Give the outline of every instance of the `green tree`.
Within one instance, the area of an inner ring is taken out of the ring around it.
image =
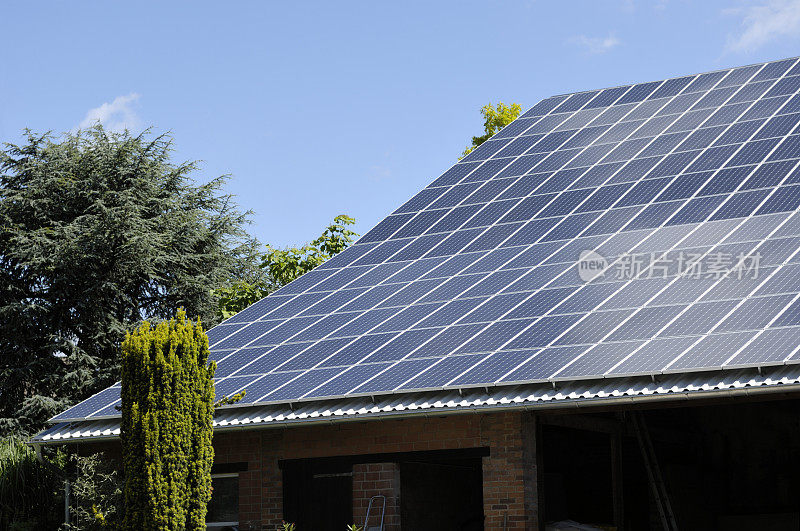
[[[123,513],[122,479],[121,472],[118,468],[121,463],[102,451],[86,456],[72,455],[76,471],[75,477],[71,483],[71,489],[73,500],[71,510],[72,516],[70,525],[63,531],[102,531],[119,529]]]
[[[226,287],[217,290],[219,318],[227,318],[242,310],[277,289],[316,267],[348,247],[358,235],[347,227],[355,223],[354,219],[345,215],[338,215],[317,239],[299,248],[276,249],[267,244],[267,251],[261,258],[261,266],[265,272],[267,278],[258,282],[237,281]]]
[[[237,280],[229,285],[216,290],[218,305],[217,311],[219,319],[226,319],[234,315],[245,308],[263,298],[276,289],[271,282],[267,280],[258,282],[249,282],[241,280]]]
[[[145,321],[133,334],[127,334],[122,346],[122,408],[121,437],[123,449],[125,514],[124,528],[131,531],[146,530],[205,530],[206,507],[211,495],[211,466],[213,461],[212,424],[214,405],[213,377],[216,366],[209,358],[208,339],[199,321],[195,324],[188,320],[184,311],[180,310],[175,318],[161,322],[154,327]]]
[[[56,453],[40,461],[37,457],[35,451],[21,439],[16,437],[7,437],[0,440],[0,529],[55,529],[63,518],[63,512],[58,512],[59,504],[63,507],[64,454],[60,452]]]
[[[222,192],[225,176],[197,185],[193,179],[198,167],[193,162],[176,164],[171,161],[172,141],[168,136],[113,134],[98,127],[57,137],[26,132],[22,145],[6,144],[0,155],[0,350],[0,434],[33,432],[42,427],[44,420],[118,380],[118,349],[125,332],[146,319],[168,318],[180,307],[209,323],[215,321],[217,304],[212,289],[231,283],[231,279],[261,275],[254,254],[255,244],[244,231],[249,215],[239,211],[229,195]]]
[[[321,236],[301,248],[276,249],[267,244],[268,252],[263,256],[261,264],[279,287],[287,284],[347,248],[358,235],[347,227],[356,221],[345,215],[338,215],[333,221],[323,232]]]
[[[484,135],[473,137],[471,145],[466,148],[460,158],[464,157],[491,137],[504,127],[519,117],[522,111],[521,105],[517,103],[513,103],[509,105],[499,102],[496,106],[490,103],[481,108],[480,112],[484,120]]]

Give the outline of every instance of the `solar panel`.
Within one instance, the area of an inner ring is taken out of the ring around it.
[[[557,96],[543,100],[444,173],[339,255],[209,331],[213,359],[218,359],[217,394],[248,390],[240,405],[443,388],[701,370],[797,362],[800,318],[800,93],[800,62],[791,59],[654,82]],[[55,418],[66,419],[113,415],[119,389],[109,389]]]

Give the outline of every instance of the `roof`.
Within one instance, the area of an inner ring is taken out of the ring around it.
[[[800,62],[797,58],[665,80],[546,98],[457,163],[339,255],[210,330],[211,354],[218,363],[216,389],[219,396],[247,390],[245,400],[232,407],[242,409],[357,400],[380,395],[415,396],[419,393],[541,385],[580,385],[583,380],[615,381],[637,376],[710,374],[756,367],[784,366],[800,362],[800,93]],[[118,384],[53,418],[53,422],[109,420],[118,416]]]
[[[424,416],[512,409],[544,410],[602,406],[659,401],[672,401],[719,397],[731,397],[775,392],[792,393],[800,391],[800,366],[773,367],[760,372],[747,369],[670,375],[655,381],[645,377],[570,382],[562,386],[535,384],[457,391],[440,391],[352,398],[306,402],[292,406],[282,405],[219,408],[215,416],[214,428],[217,433],[234,430],[288,426],[293,424],[322,423],[392,417]],[[119,437],[120,427],[118,417],[98,420],[59,423],[31,439],[32,444],[53,444],[107,440]]]

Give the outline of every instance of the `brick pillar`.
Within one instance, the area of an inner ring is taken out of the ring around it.
[[[483,458],[483,486],[485,527],[486,531],[497,530],[516,530],[537,531],[538,525],[535,420],[533,416],[526,413],[511,412],[503,414],[486,416],[483,420],[482,431],[484,443],[490,447],[490,455]]]
[[[537,453],[538,429],[536,415],[523,413],[521,421],[523,450],[523,463],[524,471],[523,476],[525,497],[526,529],[539,531],[540,518],[539,495],[539,466],[540,460]]]
[[[386,531],[400,531],[400,480],[399,467],[394,463],[370,463],[368,464],[354,464],[353,469],[353,513],[354,523],[360,526],[363,524],[371,495],[386,495],[386,509],[384,522]],[[369,524],[377,526],[378,520],[371,518]],[[376,501],[377,507],[380,508],[380,502]],[[376,514],[374,508],[372,514]]]
[[[261,522],[264,530],[280,530],[283,519],[283,476],[278,463],[279,459],[282,455],[281,451],[283,442],[282,438],[283,434],[282,430],[264,430],[262,434],[262,449]]]
[[[239,494],[239,515],[240,529],[247,531],[253,529],[261,529],[262,523],[262,490],[261,486],[262,474],[262,441],[261,434],[256,432],[241,432],[237,434],[222,434],[214,436],[215,465],[233,463],[239,464],[246,463],[246,469],[238,472]]]

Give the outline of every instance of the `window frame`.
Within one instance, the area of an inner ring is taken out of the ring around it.
[[[233,527],[238,528],[240,524],[238,519],[235,521],[220,521],[206,522],[206,527],[209,531],[226,527]],[[238,472],[232,472],[228,473],[211,473],[212,484],[214,479],[225,478],[237,478],[237,489],[239,485],[240,473]],[[237,515],[239,512],[239,507],[237,507]],[[238,492],[237,494],[237,500],[238,498]],[[213,498],[213,491],[212,496]]]

